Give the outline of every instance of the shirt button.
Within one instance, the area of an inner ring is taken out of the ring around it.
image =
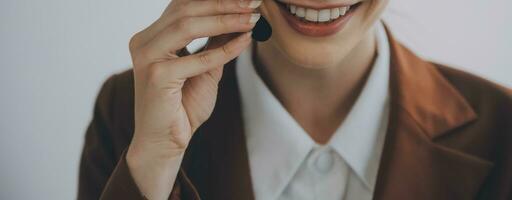
[[[317,171],[321,172],[322,173],[326,173],[332,168],[334,160],[333,156],[330,150],[328,149],[323,149],[317,154],[313,164]]]

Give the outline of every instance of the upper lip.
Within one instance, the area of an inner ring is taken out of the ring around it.
[[[337,8],[342,7],[351,6],[360,2],[350,2],[352,3],[342,2],[338,3],[334,2],[322,2],[321,4],[317,4],[319,3],[309,1],[297,3],[293,2],[289,2],[288,0],[276,0],[277,2],[291,5],[295,5],[300,7],[309,8],[320,10],[320,9]]]

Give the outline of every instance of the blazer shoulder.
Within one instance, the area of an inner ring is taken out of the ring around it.
[[[124,71],[120,73],[114,74],[112,77],[114,86],[113,103],[113,111],[116,115],[119,122],[123,124],[129,125],[133,125],[134,101],[134,77],[133,70],[129,69]]]
[[[103,85],[98,96],[97,103],[100,107],[101,112],[105,113],[108,118],[105,122],[110,128],[109,135],[112,137],[116,153],[116,154],[120,155],[122,151],[129,143],[133,135],[134,119],[134,91],[133,70],[127,70],[120,73],[111,75]]]
[[[134,79],[133,70],[129,69],[113,75],[111,77],[114,85],[115,83],[115,88],[117,91],[116,95],[132,95],[133,97],[134,91]]]
[[[511,89],[471,73],[440,64],[433,63],[445,78],[453,85],[475,110],[479,115],[486,114],[498,114],[503,117],[507,116],[512,118],[512,91]]]

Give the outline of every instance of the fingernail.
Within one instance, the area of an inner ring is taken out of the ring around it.
[[[259,13],[253,13],[250,18],[249,21],[250,24],[254,24],[258,21],[261,16],[261,14]]]
[[[239,4],[240,4],[241,7],[254,9],[255,8],[259,7],[261,5],[262,1],[263,0],[240,0]]]
[[[250,24],[255,24],[259,19],[261,15],[260,13],[252,13],[250,14],[241,14],[239,20],[240,23],[245,24],[249,23]]]

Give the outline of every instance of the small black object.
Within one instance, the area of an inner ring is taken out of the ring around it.
[[[270,25],[266,19],[262,16],[261,16],[259,20],[257,22],[254,28],[253,27],[252,38],[255,40],[261,42],[268,40],[271,37],[272,33],[272,29]]]

